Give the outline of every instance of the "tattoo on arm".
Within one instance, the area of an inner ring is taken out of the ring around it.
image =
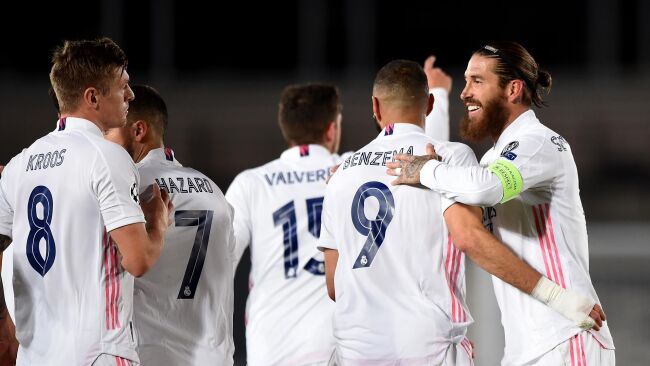
[[[430,157],[426,156],[417,156],[410,162],[402,167],[402,177],[410,181],[414,180],[419,182],[420,180],[419,174],[424,164],[430,160]]]

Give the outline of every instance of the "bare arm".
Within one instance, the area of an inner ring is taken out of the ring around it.
[[[525,293],[530,295],[542,275],[519,258],[505,245],[484,228],[480,218],[481,208],[455,203],[445,211],[444,217],[456,247],[462,251],[478,265],[486,271],[508,283]]]
[[[457,203],[449,207],[445,212],[444,217],[456,247],[465,253],[478,265],[489,273],[549,306],[584,329],[592,329],[599,330],[605,318],[605,314],[599,304],[577,293],[562,288],[545,277],[517,256],[505,245],[484,228],[481,221],[479,208]]]
[[[170,201],[169,196],[165,191],[161,191],[157,184],[153,184],[153,196],[149,199],[141,199],[140,202],[146,221],[146,225],[142,223],[136,223],[128,225],[115,229],[110,232],[111,237],[116,243],[122,256],[122,266],[135,277],[139,277],[143,275],[155,264],[159,257],[164,243],[164,235],[166,230],[169,225],[169,218],[168,214],[173,208]]]
[[[336,301],[334,281],[334,277],[336,269],[338,258],[338,251],[334,249],[324,249],[324,253],[326,281],[327,289],[329,297],[333,300]]]

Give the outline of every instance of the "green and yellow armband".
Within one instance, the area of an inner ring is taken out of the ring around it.
[[[503,159],[498,159],[489,165],[489,170],[497,176],[501,182],[503,189],[503,196],[501,203],[506,202],[513,198],[517,197],[523,189],[523,180],[520,173],[515,165],[508,161]]]

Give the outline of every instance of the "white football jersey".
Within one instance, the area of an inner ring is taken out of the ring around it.
[[[0,233],[13,238],[13,256],[16,336],[20,344],[17,365],[90,365],[101,354],[114,355],[137,362],[136,343],[131,323],[132,313],[133,278],[121,266],[118,248],[106,233],[120,227],[145,221],[138,202],[138,173],[130,157],[121,146],[105,140],[99,128],[91,122],[83,119],[69,117],[59,120],[59,129],[39,139],[11,160],[3,172],[0,182]]]
[[[160,148],[150,151],[144,159],[137,164],[143,186],[155,183],[168,192],[174,205],[173,222],[165,234],[165,245],[158,261],[153,268],[143,276],[135,280],[134,307],[134,322],[139,338],[138,352],[143,365],[232,365],[234,349],[232,334],[233,292],[233,253],[235,242],[233,230],[233,212],[218,186],[203,174],[195,170],[181,165],[175,158],[171,148]]]
[[[311,145],[294,146],[282,153],[281,157],[260,167],[244,171],[237,176],[226,193],[226,197],[235,209],[235,232],[239,256],[250,243],[251,257],[250,291],[247,303],[247,325],[246,330],[248,365],[280,365],[284,366],[326,363],[334,350],[331,319],[334,304],[327,296],[325,285],[323,255],[315,248],[320,232],[322,202],[330,167],[337,165],[340,159],[321,145]]]
[[[485,209],[486,223],[498,237],[525,261],[547,277],[563,287],[591,297],[600,303],[590,278],[588,262],[588,243],[585,217],[579,194],[578,174],[569,144],[564,138],[539,122],[533,111],[529,110],[520,116],[502,133],[494,147],[481,158],[481,165],[487,166],[499,159],[513,164],[519,172],[523,181],[522,192],[515,199]],[[580,332],[577,326],[549,307],[493,276],[493,284],[502,315],[506,345],[503,365],[522,364],[541,355]],[[606,348],[614,348],[613,341],[606,322],[599,332],[591,331],[595,338]]]
[[[339,256],[335,276],[336,302],[334,320],[334,334],[337,340],[337,356],[345,365],[398,364],[403,365],[440,364],[444,360],[445,352],[451,344],[461,342],[472,319],[465,303],[464,255],[453,246],[443,216],[444,212],[453,202],[430,190],[412,186],[392,186],[390,182],[395,178],[386,174],[386,165],[399,153],[424,155],[426,143],[432,143],[446,162],[463,165],[477,165],[476,159],[470,148],[462,144],[438,141],[425,136],[423,129],[413,124],[397,123],[387,125],[377,138],[345,160],[328,184],[323,208],[321,234],[318,247],[338,250]]]

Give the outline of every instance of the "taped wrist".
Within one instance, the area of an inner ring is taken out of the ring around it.
[[[595,322],[589,315],[596,302],[578,293],[565,289],[543,276],[542,276],[533,290],[531,296],[544,303],[575,323],[576,325],[585,330],[591,329],[594,326]]]

